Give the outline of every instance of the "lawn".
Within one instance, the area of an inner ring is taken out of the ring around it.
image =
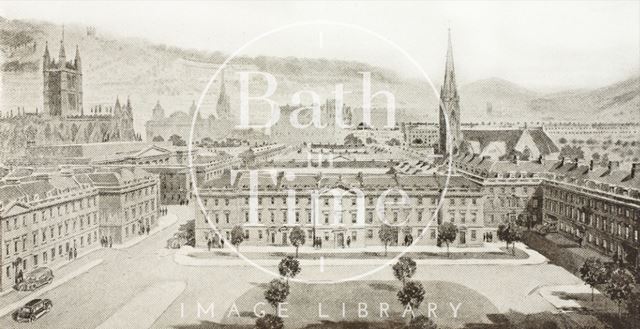
[[[411,317],[409,313],[402,317],[403,307],[397,300],[396,294],[400,287],[400,282],[378,281],[359,281],[334,284],[317,284],[291,283],[291,293],[287,299],[285,328],[311,328],[315,327],[330,328],[338,328],[337,323],[351,323],[350,328],[396,328]],[[430,306],[433,311],[432,318],[440,327],[460,327],[467,323],[488,323],[487,314],[493,314],[499,311],[486,297],[471,289],[459,284],[441,281],[424,281],[423,284],[426,292],[423,302],[416,315],[422,313],[426,315]],[[231,325],[252,325],[257,318],[253,311],[257,304],[257,313],[263,310],[268,313],[275,312],[271,306],[256,303],[264,302],[264,292],[266,284],[258,284],[234,301],[241,316],[232,315],[223,318],[222,324]],[[366,316],[364,312],[358,313],[358,308],[366,308]],[[225,314],[229,315],[232,307]],[[457,307],[457,313],[452,310]]]
[[[417,259],[525,259],[529,257],[527,253],[515,247],[515,256],[511,249],[501,248],[502,252],[452,252],[448,256],[446,252],[437,253],[431,252],[408,252],[402,255]],[[360,252],[346,253],[319,252],[315,253],[300,253],[298,259],[305,259],[335,258],[342,259],[390,259],[398,255],[398,252],[389,252],[386,257],[383,252]],[[264,253],[252,252],[240,252],[246,257],[250,259],[280,259],[286,256],[291,256],[296,254],[292,248],[290,251]],[[201,259],[220,258],[238,258],[235,252],[229,251],[211,251],[209,252],[196,252],[188,254],[188,256]]]

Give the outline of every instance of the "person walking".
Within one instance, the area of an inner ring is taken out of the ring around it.
[[[113,240],[112,242],[112,238],[110,235],[109,240],[109,248],[112,248]]]
[[[351,237],[348,236],[346,240],[347,247],[350,247],[351,241]]]
[[[77,257],[77,250],[75,246],[73,249],[73,258],[76,259]]]

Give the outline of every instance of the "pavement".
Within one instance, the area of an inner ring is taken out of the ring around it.
[[[139,235],[121,244],[115,245],[111,248],[118,249],[126,249],[131,247],[143,241],[150,236],[152,236],[177,222],[179,217],[174,214],[168,213],[167,215],[163,216],[158,219],[158,226],[150,230],[149,234],[145,234]]]
[[[98,259],[91,262],[77,269],[72,272],[61,278],[54,278],[52,283],[30,293],[19,300],[8,305],[4,307],[0,308],[0,317],[4,316],[11,313],[31,300],[40,296],[48,292],[69,281],[75,277],[84,273],[88,271],[98,265],[102,263],[102,259]]]
[[[136,296],[127,303],[104,322],[95,329],[133,328],[149,328],[164,311],[170,306],[177,296],[183,292],[186,286],[185,282],[161,282],[153,285]]]
[[[193,257],[189,255],[196,252],[207,252],[207,249],[196,249],[186,245],[174,254],[174,262],[186,266],[215,266],[219,267],[234,266],[251,266],[255,265],[266,266],[276,266],[280,260],[271,258],[260,258],[250,259],[251,263],[241,258],[229,259],[228,257],[200,258]],[[516,243],[516,247],[528,254],[528,258],[518,259],[472,259],[415,259],[416,264],[427,265],[534,265],[547,263],[548,259],[541,254],[522,243]],[[383,265],[389,263],[394,258],[376,259],[372,258],[366,259],[340,258],[321,257],[320,259],[300,259],[301,265],[342,266],[349,265]],[[299,249],[300,254],[352,253],[363,252],[384,252],[384,247],[349,248],[325,249],[319,250],[308,247]],[[241,246],[240,253],[268,253],[288,251],[294,252],[292,247],[270,246]],[[504,252],[499,248],[505,244],[492,243],[482,247],[450,248],[450,253],[467,252]],[[415,246],[409,248],[409,252],[420,252],[447,253],[446,248],[434,246]],[[407,247],[390,247],[387,252],[400,252],[407,251]],[[221,250],[233,252],[233,248],[227,248]]]
[[[163,230],[126,249],[101,248],[57,270],[56,276],[73,278],[39,291],[39,297],[51,299],[54,305],[49,313],[32,323],[16,323],[8,314],[0,318],[0,328],[58,328],[91,329],[119,323],[124,325],[118,328],[196,328],[210,321],[220,322],[231,305],[251,289],[257,288],[274,277],[260,269],[249,266],[236,267],[232,269],[216,266],[184,266],[173,261],[177,250],[167,249],[166,242],[178,229],[178,225],[193,218],[193,210],[186,207],[173,207],[168,211],[178,217],[177,221]],[[480,293],[501,312],[517,311],[525,314],[557,310],[540,294],[530,292],[541,286],[569,286],[583,284],[580,279],[558,266],[543,263],[523,266],[496,264],[471,265],[467,264],[452,264],[445,266],[430,264],[420,264],[413,279],[425,281],[446,281],[462,285]],[[331,266],[324,268],[318,265],[304,265],[298,279],[327,283],[360,275],[363,280],[382,281],[396,281],[390,268],[382,266],[350,264],[346,266]],[[0,297],[0,308],[10,309],[26,296],[17,294]],[[215,314],[198,314],[199,307],[206,309],[215,304]],[[278,273],[276,266],[269,266],[265,269]],[[395,292],[390,292],[390,298],[395,299]],[[95,261],[101,262],[87,269]],[[463,305],[462,309],[475,305]],[[437,292],[446,295],[446,291]]]

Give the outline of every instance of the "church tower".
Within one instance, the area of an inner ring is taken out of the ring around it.
[[[78,47],[76,50],[75,59],[67,62],[64,44],[64,30],[63,33],[59,52],[58,61],[51,59],[48,48],[48,43],[45,47],[43,58],[43,107],[45,115],[61,117],[79,116],[83,115],[83,105],[81,61]]]
[[[226,94],[224,69],[221,73],[221,82],[220,86],[219,97],[217,101],[216,109],[216,113],[219,118],[229,118],[231,113],[229,96]]]
[[[455,153],[462,140],[460,111],[459,100],[459,96],[457,90],[453,57],[451,34],[449,29],[448,36],[448,45],[446,57],[445,72],[444,81],[441,89],[439,109],[439,120],[440,154]],[[449,129],[447,129],[447,120],[448,124]]]

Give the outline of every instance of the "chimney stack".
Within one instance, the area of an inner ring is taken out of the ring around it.
[[[609,161],[608,166],[608,170],[611,171],[614,169],[617,169],[619,166],[619,161]]]
[[[592,158],[589,163],[589,170],[591,171],[593,170],[595,165],[595,162]]]

